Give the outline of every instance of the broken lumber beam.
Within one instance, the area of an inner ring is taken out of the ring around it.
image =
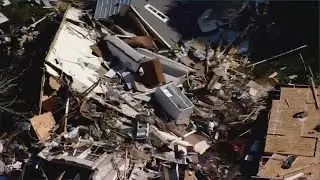
[[[315,100],[315,104],[317,109],[319,109],[319,100],[317,94],[317,90],[316,90],[314,81],[312,77],[309,77],[311,85],[313,96]]]
[[[279,54],[266,59],[260,61],[253,64],[248,65],[248,67],[254,66],[260,64],[271,60],[282,56],[296,51],[307,47],[307,45],[302,45],[304,46],[301,46],[297,48],[290,50],[284,53]]]

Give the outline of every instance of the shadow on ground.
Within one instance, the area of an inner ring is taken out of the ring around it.
[[[237,1],[173,1],[169,6],[168,10],[166,13],[169,18],[168,25],[174,29],[181,34],[184,39],[188,39],[194,37],[201,36],[199,35],[204,35],[199,28],[197,21],[198,19],[206,9],[213,8],[215,13],[217,17],[221,17],[225,14],[225,10],[230,10],[239,8],[242,4]]]
[[[308,62],[313,68],[314,72],[319,72],[320,66],[318,58],[319,58],[319,1],[310,1],[306,2],[302,1],[291,2],[287,1],[270,1],[266,15],[259,16],[254,16],[254,22],[260,25],[255,31],[249,35],[250,40],[250,56],[253,61],[258,61],[301,46],[306,44],[309,47],[301,51]],[[241,2],[237,1],[172,1],[168,10],[166,13],[169,17],[168,25],[174,29],[182,35],[183,39],[189,39],[193,37],[203,36],[205,34],[200,31],[197,20],[206,9],[212,8],[217,15],[216,19],[220,19],[224,15],[229,14],[227,13],[242,6]],[[254,3],[251,3],[251,8],[254,8]],[[244,26],[247,23],[243,22]]]

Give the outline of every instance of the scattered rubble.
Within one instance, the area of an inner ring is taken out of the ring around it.
[[[106,27],[97,25],[99,30],[94,31],[87,24],[83,27],[74,23],[73,19],[80,20],[82,15],[87,16],[74,8],[69,8],[60,26],[46,59],[47,78],[60,79],[61,88],[66,86],[69,95],[60,96],[61,100],[71,98],[69,109],[77,110],[76,103],[82,103],[80,113],[90,122],[95,124],[97,130],[102,132],[102,136],[89,135],[93,129],[85,129],[86,134],[80,135],[80,131],[71,130],[69,123],[74,117],[66,113],[63,121],[67,122],[67,130],[58,139],[52,139],[50,144],[38,155],[47,160],[66,158],[80,165],[92,151],[92,147],[98,144],[106,150],[99,154],[95,153],[95,158],[104,157],[103,153],[114,153],[113,147],[119,149],[119,156],[126,159],[123,174],[134,173],[136,168],[141,167],[153,158],[163,162],[159,163],[152,163],[146,167],[152,169],[157,166],[163,170],[164,176],[171,176],[170,163],[175,163],[178,171],[189,162],[204,168],[198,159],[206,153],[211,153],[213,147],[219,142],[228,144],[230,131],[235,123],[246,123],[255,121],[260,110],[261,101],[267,94],[268,89],[252,81],[249,76],[235,70],[239,65],[229,57],[221,60],[221,53],[214,54],[215,50],[209,49],[212,54],[206,55],[205,51],[198,49],[192,50],[188,48],[191,53],[186,53],[185,57],[191,56],[189,60],[193,63],[181,62],[151,51],[153,46],[151,42],[139,44],[139,39],[133,38],[126,40],[104,30]],[[129,151],[129,156],[124,153],[128,147],[140,150],[142,154],[138,157],[145,157],[148,153],[150,157],[140,162],[131,166],[135,158],[130,161],[133,152]],[[56,146],[61,147],[62,140],[74,142],[69,152],[64,146],[58,157],[56,153],[53,157],[47,154]],[[159,172],[154,174],[150,172],[140,176],[152,176],[163,174]],[[69,41],[76,44],[72,49],[67,48]],[[178,125],[177,123],[187,118],[189,123]],[[94,170],[91,164],[95,164],[94,160],[85,166],[90,169]],[[93,176],[100,179],[108,174]],[[199,168],[189,170],[196,173]],[[197,61],[192,59],[192,56],[198,57]],[[206,89],[206,83],[212,84]],[[203,88],[203,93],[196,93]],[[198,63],[198,68],[192,66]],[[246,115],[241,120],[240,115]],[[134,143],[124,143],[129,140]],[[112,144],[109,137],[113,137]],[[173,176],[180,176],[178,172]],[[202,71],[207,67],[208,71]],[[75,136],[69,134],[75,132]],[[168,123],[174,125],[169,127]],[[110,159],[116,160],[114,156]],[[120,172],[117,177],[122,176]],[[211,81],[206,80],[211,77]],[[177,128],[172,127],[177,124]],[[99,171],[95,170],[96,175]],[[72,18],[69,14],[73,14]]]

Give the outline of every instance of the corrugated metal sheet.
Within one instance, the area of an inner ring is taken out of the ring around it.
[[[125,5],[130,5],[132,0],[98,0],[96,7],[95,13],[94,15],[94,19],[98,20],[99,19],[105,19],[113,15],[115,15],[119,13],[122,6]]]

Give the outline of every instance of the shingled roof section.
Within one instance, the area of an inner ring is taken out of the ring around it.
[[[267,135],[266,141],[265,152],[269,152],[274,153],[268,161],[263,165],[259,171],[258,176],[265,177],[274,177],[287,178],[295,175],[299,173],[302,173],[310,179],[320,179],[320,174],[319,170],[320,166],[320,133],[314,130],[315,127],[320,120],[320,110],[316,109],[315,101],[312,92],[312,88],[281,87],[280,100],[273,100],[269,119]],[[290,169],[282,169],[281,166],[284,160],[291,155],[296,155],[298,156]],[[308,113],[306,121],[300,121],[294,118],[294,114],[304,111]],[[317,95],[319,97],[318,92]]]

